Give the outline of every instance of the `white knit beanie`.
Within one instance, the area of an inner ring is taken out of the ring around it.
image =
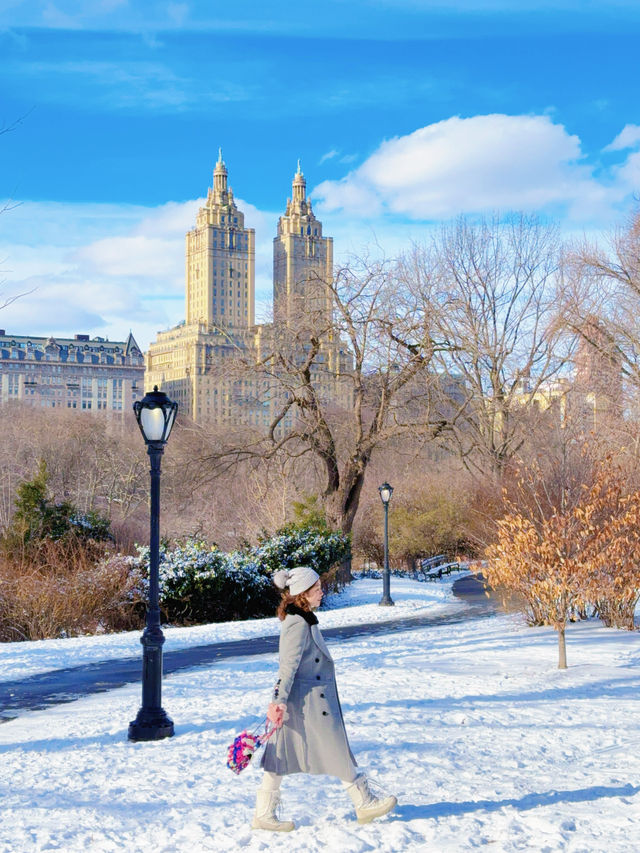
[[[294,596],[306,591],[311,587],[319,580],[319,576],[311,567],[305,566],[296,566],[289,570],[283,569],[273,574],[273,581],[276,586],[283,591],[288,587],[290,594]]]

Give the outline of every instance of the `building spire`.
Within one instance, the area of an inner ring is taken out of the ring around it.
[[[227,182],[228,174],[226,166],[222,157],[222,150],[220,146],[219,151],[219,156],[214,171],[214,197],[219,203],[223,200],[223,196],[227,193]]]
[[[298,159],[297,167],[297,171],[294,177],[292,186],[293,188],[293,200],[294,204],[298,203],[299,204],[305,201],[306,197],[306,181],[301,170],[300,159]]]

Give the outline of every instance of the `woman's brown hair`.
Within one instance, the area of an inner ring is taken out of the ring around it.
[[[283,621],[287,615],[286,608],[291,604],[292,604],[310,613],[312,609],[306,597],[306,591],[293,596],[289,593],[283,593],[282,597],[277,609],[277,615],[280,620]]]

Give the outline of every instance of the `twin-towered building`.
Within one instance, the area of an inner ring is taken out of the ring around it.
[[[282,345],[287,333],[302,319],[325,331],[320,352],[311,367],[314,386],[319,395],[338,406],[349,406],[351,390],[347,377],[351,367],[351,353],[333,328],[332,311],[333,247],[331,238],[325,237],[306,194],[306,183],[299,164],[284,214],[279,218],[273,252],[273,323],[255,325],[255,234],[236,205],[228,180],[227,169],[220,154],[205,204],[198,212],[195,226],[186,236],[186,321],[160,334],[150,346],[145,374],[144,357],[132,335],[120,342],[82,334],[69,338],[17,336],[0,331],[0,404],[16,401],[39,406],[86,411],[130,411],[132,403],[156,384],[179,403],[180,411],[200,423],[241,424],[262,429],[269,426],[284,394],[276,379],[238,367],[241,361],[250,367]],[[280,424],[280,429],[291,424],[291,413]]]
[[[220,153],[206,201],[197,215],[195,228],[186,234],[186,322],[159,334],[148,350],[145,387],[157,385],[180,404],[180,410],[200,423],[242,424],[262,429],[270,424],[281,395],[275,384],[249,371],[236,370],[240,359],[251,365],[277,346],[279,330],[290,328],[303,315],[328,328],[332,322],[332,296],[328,285],[333,279],[333,239],[324,236],[306,193],[306,181],[298,165],[284,215],[279,218],[273,253],[273,323],[255,325],[255,231],[245,226],[244,214],[238,208],[228,181],[228,171]],[[328,334],[320,357],[314,367],[316,383],[326,397],[339,405],[348,405],[348,386],[343,379],[352,364],[350,354],[337,335]]]

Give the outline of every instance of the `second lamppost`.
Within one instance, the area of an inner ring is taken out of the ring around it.
[[[386,482],[379,486],[379,491],[384,510],[384,559],[383,582],[383,594],[379,604],[381,606],[393,606],[394,603],[390,595],[390,575],[389,560],[388,537],[388,512],[389,504],[393,491],[393,487]]]
[[[162,708],[161,701],[162,667],[162,647],[165,639],[160,626],[159,591],[159,546],[160,542],[159,527],[161,458],[175,419],[178,404],[172,401],[155,386],[153,392],[147,393],[143,399],[135,402],[133,407],[137,421],[146,444],[149,457],[151,482],[150,493],[149,587],[146,626],[141,638],[143,648],[142,705],[135,720],[129,724],[128,736],[131,741],[150,741],[171,737],[174,733],[173,722]]]

